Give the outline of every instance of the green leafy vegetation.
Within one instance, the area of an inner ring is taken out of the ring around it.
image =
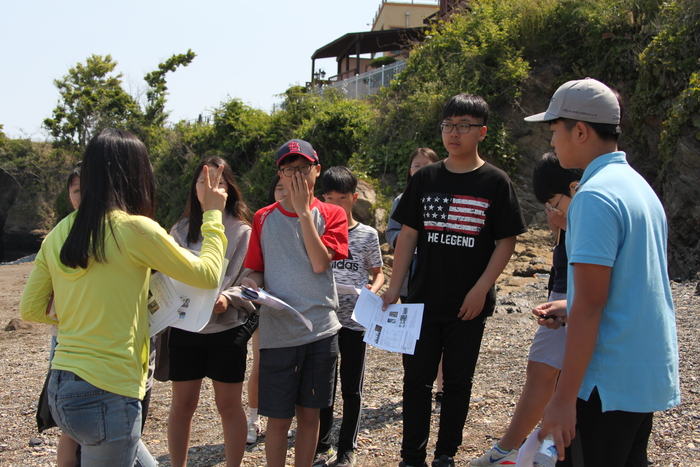
[[[381,56],[374,59],[369,63],[369,66],[373,68],[380,68],[383,66],[389,65],[394,63],[398,60],[396,58],[392,56],[387,55],[385,56]]]
[[[699,117],[700,85],[698,77],[700,73],[700,3],[693,0],[676,0],[665,4],[660,14],[656,34],[639,56],[639,74],[632,102],[633,117],[637,128],[637,138],[643,139],[650,119],[662,120],[662,130],[658,147],[661,169],[665,168],[672,159],[678,138],[684,129],[691,126],[695,128],[694,135],[695,139],[700,140],[700,121]]]
[[[442,106],[449,97],[461,92],[477,94],[485,98],[494,111],[489,121],[489,134],[480,148],[481,154],[510,171],[516,168],[518,157],[514,142],[498,113],[498,109],[513,105],[520,94],[520,85],[528,76],[529,65],[523,58],[517,44],[513,21],[509,19],[514,2],[502,1],[474,2],[471,13],[456,16],[452,21],[436,24],[428,34],[428,40],[415,46],[408,59],[406,67],[394,82],[377,97],[376,102],[380,117],[369,144],[372,151],[366,154],[365,164],[376,174],[386,172],[404,172],[411,152],[418,146],[430,147],[441,153],[443,148],[437,127]],[[537,4],[523,1],[516,4],[520,9],[537,8]]]
[[[230,163],[252,211],[266,204],[269,181],[276,171],[274,159],[277,148],[289,138],[309,139],[319,153],[323,166],[346,165],[377,188],[384,202],[402,189],[409,155],[417,146],[430,147],[445,156],[438,128],[443,103],[452,95],[463,92],[482,95],[491,106],[488,135],[479,150],[481,155],[513,175],[517,172],[521,154],[529,149],[520,146],[517,126],[524,89],[540,89],[541,96],[549,96],[563,81],[588,76],[600,79],[620,91],[627,101],[627,120],[633,128],[625,136],[640,155],[640,164],[656,177],[671,162],[680,136],[700,139],[700,3],[695,0],[482,0],[470,2],[470,9],[445,22],[432,24],[425,41],[412,46],[404,69],[389,86],[367,100],[348,100],[337,91],[325,90],[322,96],[301,86],[292,86],[280,96],[284,101],[281,109],[271,113],[252,108],[238,99],[228,99],[213,110],[211,120],[170,123],[165,108],[167,100],[167,74],[194,63],[194,51],[172,56],[144,77],[147,87],[144,101],[126,93],[113,57],[93,55],[69,70],[67,75],[55,81],[59,94],[58,106],[44,124],[55,140],[53,146],[4,136],[0,125],[0,168],[14,176],[23,189],[51,200],[62,190],[64,178],[95,131],[110,125],[134,131],[148,146],[158,183],[158,221],[169,227],[182,212],[192,171],[202,157],[218,154]],[[378,67],[394,58],[379,57],[373,63]],[[550,77],[546,89],[538,79],[546,73]],[[40,211],[56,217],[42,200]],[[384,182],[398,179],[396,186]]]
[[[94,133],[105,127],[128,127],[128,122],[141,112],[136,100],[122,88],[122,74],[113,74],[117,64],[110,55],[103,56],[93,55],[83,64],[79,63],[68,71],[68,75],[54,81],[61,97],[58,105],[53,112],[53,118],[45,118],[44,125],[56,140],[69,147],[82,151]]]

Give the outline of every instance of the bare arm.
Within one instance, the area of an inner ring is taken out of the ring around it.
[[[496,247],[490,258],[489,263],[477,282],[467,294],[459,311],[458,317],[464,320],[471,320],[480,314],[484,306],[486,295],[504,269],[513,254],[516,242],[516,237],[514,236],[497,241]]]
[[[333,249],[323,244],[314,224],[311,212],[307,205],[306,212],[302,213],[298,213],[302,231],[302,235],[306,250],[314,272],[321,273],[327,270],[330,265],[335,254]]]
[[[574,266],[574,285],[576,292],[569,313],[569,327],[562,370],[555,394],[545,409],[541,430],[539,435],[541,439],[552,433],[561,461],[564,457],[564,447],[569,445],[575,434],[576,414],[576,402],[579,390],[594,350],[604,307],[607,301],[611,275],[611,267],[576,262]]]
[[[410,227],[403,225],[399,236],[398,237],[394,257],[393,270],[389,287],[381,296],[384,303],[383,310],[390,304],[395,303],[398,299],[402,285],[411,265],[418,238],[418,231]]]
[[[376,294],[383,285],[385,281],[385,277],[382,270],[381,266],[371,269],[373,280],[371,284],[367,284],[367,286],[372,292]]]
[[[323,244],[314,224],[310,208],[310,205],[313,200],[313,194],[303,176],[297,172],[294,176],[290,186],[291,190],[289,194],[290,200],[299,218],[304,242],[305,248],[313,269],[314,273],[321,273],[327,270],[335,254],[334,250]]]

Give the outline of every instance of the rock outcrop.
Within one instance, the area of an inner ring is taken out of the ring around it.
[[[694,130],[689,128],[679,140],[672,160],[663,172],[662,199],[667,212],[669,227],[669,271],[672,278],[680,278],[684,279],[694,278],[700,267],[700,142],[693,137]]]
[[[662,171],[663,165],[659,159],[657,147],[662,129],[660,120],[648,120],[641,131],[637,132],[629,118],[622,118],[623,135],[620,141],[620,149],[627,152],[630,164],[641,173],[654,189],[665,207],[669,224],[668,246],[669,272],[672,278],[689,279],[695,277],[700,269],[700,179],[700,142],[696,138],[697,129],[689,126],[683,130],[671,159]],[[510,129],[516,138],[521,157],[514,180],[527,222],[542,225],[545,220],[541,204],[533,197],[531,189],[531,174],[537,159],[546,152],[552,150],[549,144],[550,136],[549,127],[545,124],[528,124],[523,121],[523,117],[545,110],[557,86],[561,71],[555,64],[535,68],[523,87],[522,98],[519,106],[502,111]],[[629,103],[631,90],[622,90],[623,95]]]

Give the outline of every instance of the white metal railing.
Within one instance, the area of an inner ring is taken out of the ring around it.
[[[389,65],[384,65],[380,68],[369,71],[344,80],[331,83],[321,87],[320,92],[322,95],[324,89],[331,87],[339,90],[344,93],[347,98],[352,99],[359,99],[377,93],[380,88],[388,86],[392,79],[399,73],[404,70],[406,65],[405,61],[401,60]]]

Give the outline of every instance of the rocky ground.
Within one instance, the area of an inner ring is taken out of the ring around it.
[[[536,273],[547,273],[551,253],[548,247],[551,238],[546,232],[535,230],[526,235],[518,245],[515,257],[499,281],[499,306],[496,314],[488,321],[476,374],[470,412],[464,431],[464,442],[456,457],[458,466],[467,466],[472,458],[479,456],[502,434],[511,416],[524,380],[528,348],[537,325],[529,310],[546,298],[546,280],[532,277]],[[26,324],[18,329],[0,332],[0,466],[54,466],[58,434],[56,428],[38,435],[34,418],[35,406],[47,369],[49,339],[45,325]],[[700,383],[696,365],[700,341],[700,329],[697,324],[700,305],[696,282],[672,283],[677,313],[683,403],[676,408],[657,414],[649,447],[650,459],[653,466],[694,466],[700,463]],[[398,466],[401,435],[401,388],[402,372],[400,356],[370,347],[366,377],[365,406],[359,441],[360,447],[357,466]],[[224,466],[223,438],[214,402],[211,384],[204,382],[199,408],[194,418],[190,452],[190,466]],[[169,384],[157,383],[154,389],[152,405],[143,440],[162,466],[170,466],[167,446],[166,425],[170,393]],[[32,264],[0,265],[0,322],[4,326],[13,318],[18,317],[18,305],[21,292]],[[264,436],[246,450],[243,466],[264,466]],[[294,464],[290,455],[288,465]]]

